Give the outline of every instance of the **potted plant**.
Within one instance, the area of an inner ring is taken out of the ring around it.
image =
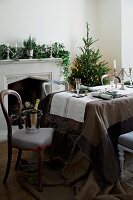
[[[33,39],[30,35],[29,38],[26,40],[24,40],[23,44],[27,52],[28,59],[29,58],[33,58],[33,50],[34,50],[36,46],[36,42],[34,37]]]

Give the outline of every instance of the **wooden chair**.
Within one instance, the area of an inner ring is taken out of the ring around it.
[[[114,77],[114,81],[116,79],[118,82],[119,84],[121,81],[120,77],[114,74],[104,74],[101,78],[101,82],[103,86],[104,84],[104,80],[106,80],[104,79],[109,80]]]
[[[123,179],[124,177],[124,154],[125,150],[127,152],[133,153],[133,131],[132,131],[130,132],[129,132],[125,134],[120,135],[118,139],[118,152],[120,164],[120,178]]]
[[[44,96],[46,96],[51,93],[57,91],[65,90],[69,90],[69,85],[67,81],[60,81],[54,80],[50,80],[48,81],[43,83],[42,88],[43,86]]]
[[[8,152],[8,157],[6,170],[5,175],[3,181],[3,183],[6,183],[9,173],[11,165],[12,155],[12,148],[17,148],[18,150],[18,155],[15,167],[15,170],[17,170],[21,158],[22,150],[26,150],[35,151],[38,153],[38,187],[41,191],[42,187],[42,183],[41,180],[43,161],[42,156],[42,152],[46,147],[50,146],[52,142],[52,138],[54,131],[54,129],[52,128],[39,128],[34,130],[32,134],[32,130],[26,130],[28,129],[23,128],[22,120],[21,115],[22,101],[20,96],[16,91],[12,90],[2,90],[0,94],[0,100],[2,109],[7,125],[7,132]],[[19,129],[13,133],[12,126],[11,118],[8,114],[8,112],[5,103],[5,96],[9,96],[7,95],[13,95],[17,98],[18,102],[18,115]]]

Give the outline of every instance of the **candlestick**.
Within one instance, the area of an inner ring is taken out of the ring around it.
[[[59,50],[59,44],[57,42],[57,56],[58,58]]]
[[[132,68],[130,66],[129,70],[129,74],[130,82],[130,87],[133,87],[132,82]]]
[[[7,43],[7,59],[10,59],[9,55],[10,51],[9,47],[9,43]]]
[[[114,78],[115,88],[117,88],[117,80],[118,78],[116,70],[116,60],[113,60],[113,62],[114,68],[113,66]]]
[[[131,76],[132,68],[130,66],[129,71],[129,76]]]
[[[52,44],[50,40],[50,58],[53,58],[52,53]]]
[[[126,72],[125,73],[125,68],[122,67],[121,70],[120,74],[121,72],[121,88],[119,89],[124,90],[126,89],[126,88],[124,84],[124,75]]]

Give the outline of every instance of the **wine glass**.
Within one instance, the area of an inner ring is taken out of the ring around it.
[[[133,77],[131,75],[130,77],[130,81],[129,79],[130,83],[130,87],[133,88]]]
[[[76,88],[77,95],[79,95],[80,88],[81,80],[80,78],[75,78]]]
[[[115,79],[114,81],[115,78],[114,77],[110,77],[110,83],[111,89],[113,92],[114,86],[114,85]]]

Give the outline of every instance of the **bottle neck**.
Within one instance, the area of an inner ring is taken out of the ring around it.
[[[34,110],[38,111],[36,110],[38,110],[38,106],[40,102],[40,99],[36,99],[36,104],[35,102]]]

